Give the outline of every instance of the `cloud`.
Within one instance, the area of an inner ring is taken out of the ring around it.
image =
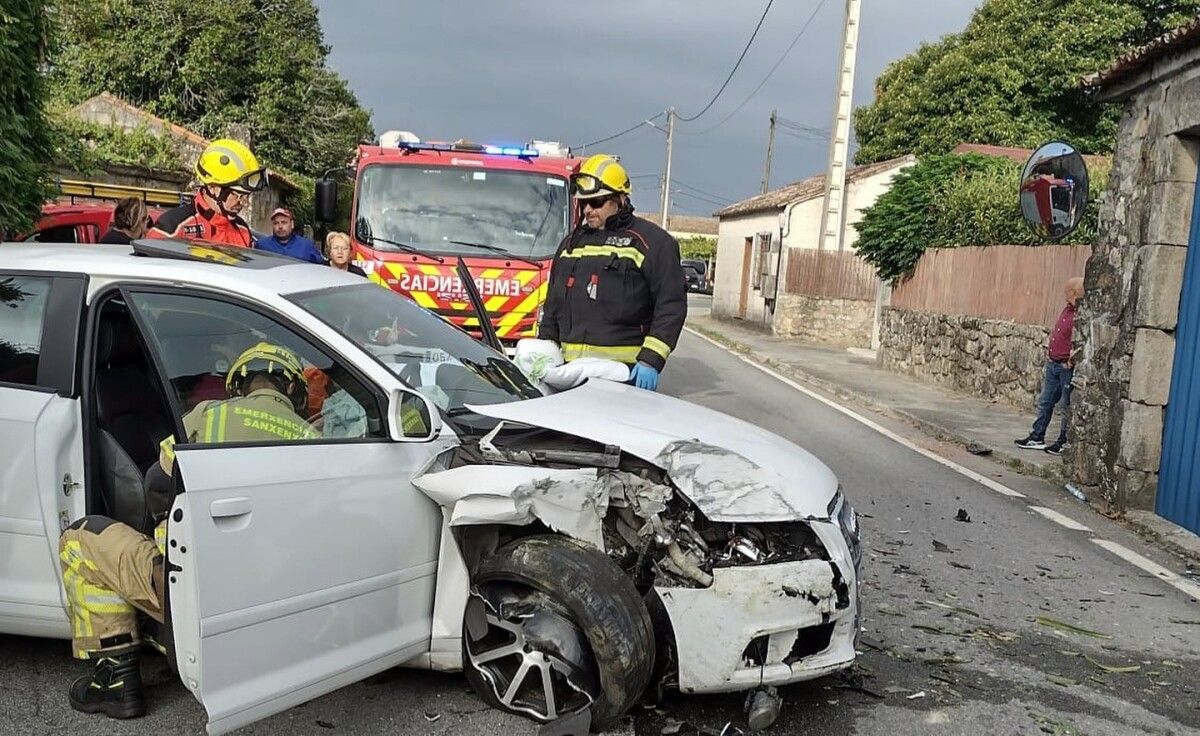
[[[673,105],[685,115],[698,112],[724,80],[758,20],[763,4],[714,0],[609,0],[587,3],[534,0],[494,2],[399,3],[376,0],[317,0],[332,67],[347,78],[362,103],[372,110],[376,130],[407,129],[426,139],[468,138],[484,142],[523,142],[536,137],[576,144],[606,136]],[[697,134],[722,120],[756,87],[821,0],[776,0],[754,45],[724,94],[703,118],[678,126],[672,178],[730,201],[757,194],[762,177],[769,111],[817,128],[830,127],[844,3],[825,0],[810,28],[762,90],[728,122],[709,133]],[[947,0],[878,0],[864,4],[854,98],[856,105],[870,101],[874,79],[887,64],[927,42],[964,27],[976,3]],[[775,187],[822,171],[826,162],[827,142],[778,137],[771,184]],[[660,173],[665,159],[665,136],[648,126],[604,146],[604,151],[619,154],[631,173]],[[643,211],[659,209],[657,179],[645,177],[635,180],[635,204]],[[673,198],[672,211],[708,214],[718,206],[683,194]]]

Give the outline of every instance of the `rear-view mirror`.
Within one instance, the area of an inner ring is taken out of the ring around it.
[[[331,223],[336,219],[337,197],[337,183],[331,178],[322,178],[315,181],[315,216],[317,221],[325,223]]]

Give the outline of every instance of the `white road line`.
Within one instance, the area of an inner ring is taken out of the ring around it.
[[[1200,585],[1195,584],[1141,555],[1117,543],[1093,537],[1091,541],[1121,558],[1153,575],[1164,582],[1178,589],[1195,599],[1200,600]]]
[[[1080,531],[1091,532],[1090,528],[1054,510],[1043,507],[1030,505],[1029,509],[1054,522],[1069,529]]]
[[[956,472],[977,482],[993,491],[1015,498],[1027,498],[1023,494],[919,446],[873,421],[817,393],[795,381],[751,359],[690,327],[684,327],[688,332],[791,387],[868,427],[901,445]],[[1196,599],[1200,599],[1200,586],[1193,583],[1135,552],[1115,542],[1093,537],[1091,541],[1137,567],[1150,573],[1157,578]],[[1050,520],[1070,529],[1091,532],[1091,529],[1051,509],[1030,505],[1030,509]]]
[[[1000,494],[1015,498],[1025,498],[1025,495],[918,445],[871,420],[819,394],[791,379],[735,351],[690,327],[684,327],[687,331],[723,350],[740,360],[839,412],[870,428],[899,444],[927,458],[945,466],[963,475]]]

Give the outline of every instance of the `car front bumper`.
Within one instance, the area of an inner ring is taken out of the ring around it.
[[[858,574],[846,557],[839,564],[819,559],[758,566],[718,568],[713,571],[713,584],[707,588],[659,587],[655,589],[670,619],[675,639],[679,690],[686,693],[711,693],[747,690],[763,685],[781,685],[820,677],[851,665],[855,657],[855,643],[859,625]]]

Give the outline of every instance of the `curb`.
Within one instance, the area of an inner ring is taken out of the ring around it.
[[[793,365],[767,356],[717,330],[697,324],[688,324],[687,327],[724,345],[732,350],[788,376],[809,384],[835,396],[913,425],[921,432],[935,439],[952,442],[964,446],[973,440],[904,410],[896,408],[865,394],[853,391],[833,382],[812,375]],[[1062,480],[1061,464],[1039,465],[1028,462],[1017,454],[1005,449],[991,448],[992,452],[986,458],[1016,472],[1057,482]]]
[[[1177,555],[1198,564],[1188,564],[1189,568],[1200,568],[1200,536],[1174,524],[1151,512],[1134,510],[1126,512],[1124,519],[1138,534]]]

